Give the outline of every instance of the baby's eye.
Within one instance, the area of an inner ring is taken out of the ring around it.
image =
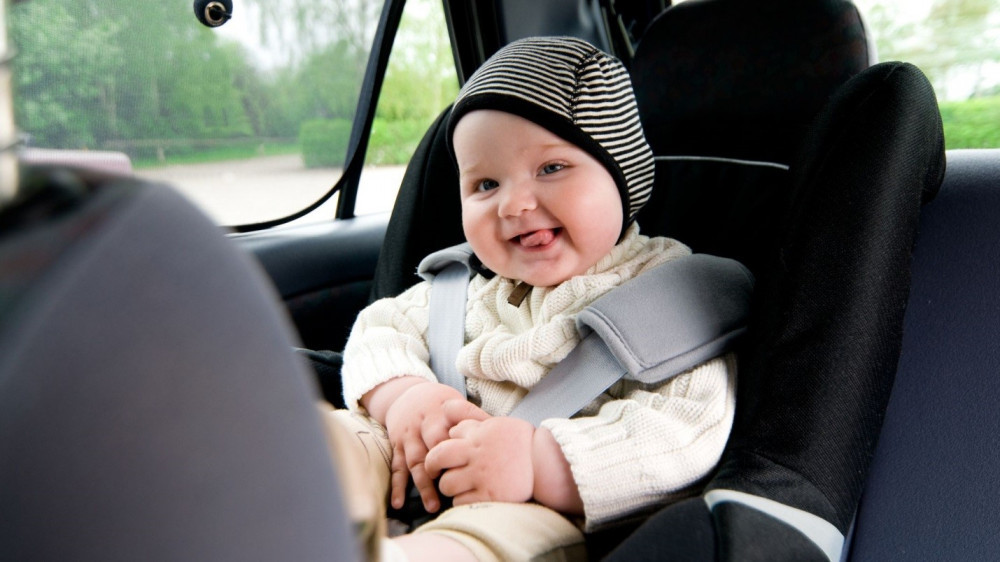
[[[484,179],[479,182],[476,186],[476,191],[487,191],[495,189],[499,187],[499,183],[495,180],[489,179]]]
[[[555,173],[565,168],[567,165],[560,163],[548,163],[543,166],[540,171],[540,175],[546,175]]]

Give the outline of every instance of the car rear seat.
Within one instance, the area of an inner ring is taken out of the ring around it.
[[[917,560],[996,560],[1000,547],[1000,329],[1000,149],[948,151],[948,171],[938,197],[923,208],[913,263],[911,295],[905,318],[903,350],[886,417],[859,511],[851,556],[854,561]]]

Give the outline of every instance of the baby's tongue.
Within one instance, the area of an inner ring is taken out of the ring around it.
[[[552,229],[542,229],[526,234],[520,236],[520,242],[522,246],[528,247],[545,245],[551,242],[556,237]]]

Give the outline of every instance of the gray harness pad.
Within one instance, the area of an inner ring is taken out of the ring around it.
[[[745,329],[754,279],[745,267],[735,260],[702,254],[694,254],[665,263],[613,289],[579,313],[576,325],[582,339],[573,351],[532,388],[510,414],[538,425],[544,418],[571,417],[622,377],[648,384],[661,383],[729,350]],[[428,336],[432,368],[440,380],[464,392],[464,380],[454,367],[457,352],[464,343],[464,315],[469,274],[468,259],[473,254],[468,244],[461,244],[430,255],[421,262],[418,272],[423,278],[432,281],[430,321]]]

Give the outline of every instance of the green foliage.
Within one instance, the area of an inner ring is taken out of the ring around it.
[[[458,82],[455,72],[448,32],[440,12],[435,14],[426,0],[412,2],[411,10],[405,11],[389,62],[376,114],[377,117],[392,120],[424,120],[426,127],[458,94]]]
[[[111,84],[108,76],[112,72],[113,60],[123,58],[121,50],[108,43],[118,30],[108,22],[93,24],[80,17],[74,4],[41,2],[20,3],[12,9],[11,41],[19,53],[14,62],[15,115],[21,129],[31,133],[37,142],[50,146],[74,148],[92,146],[106,122],[88,109],[100,107]],[[86,34],[80,34],[80,28],[86,28]]]
[[[190,11],[190,3],[141,1],[142,18],[125,17],[136,8],[129,0],[32,0],[10,6],[11,42],[20,55],[14,60],[15,116],[19,129],[30,135],[30,144],[41,147],[124,150],[135,159],[152,163],[227,154],[230,147],[251,147],[281,139],[299,139],[309,165],[342,166],[346,148],[380,6],[377,2],[338,0],[325,2],[249,0],[241,9],[247,17],[260,22],[259,38],[267,53],[263,60],[224,33],[197,25]],[[432,0],[410,0],[378,105],[369,158],[370,163],[405,163],[433,118],[454,98],[458,88],[441,7]]]
[[[1000,96],[976,98],[959,102],[939,102],[940,109],[944,126],[945,140],[947,149],[962,148],[985,148],[1000,147],[1000,111]]]
[[[429,0],[413,0],[405,11],[389,62],[376,112],[366,159],[366,164],[385,165],[406,164],[426,130],[443,109],[453,101],[458,92],[458,86],[447,29],[439,7],[437,13]]]
[[[366,160],[367,164],[384,165],[393,165],[406,164],[409,160],[427,129],[429,124],[426,120],[421,119],[399,120],[389,120],[376,118],[373,123]]]
[[[307,167],[336,167],[344,165],[346,154],[351,132],[351,121],[344,119],[336,119],[334,120],[313,120],[304,122],[301,127],[299,138],[304,162]]]
[[[995,65],[1000,63],[1000,34],[996,33],[997,24],[1000,19],[1000,3],[996,0],[931,0],[927,2],[914,2],[910,0],[857,0],[856,3],[865,15],[868,28],[876,40],[879,59],[885,61],[897,60],[911,63],[917,66],[927,75],[940,99],[961,99],[985,95],[996,82]]]

